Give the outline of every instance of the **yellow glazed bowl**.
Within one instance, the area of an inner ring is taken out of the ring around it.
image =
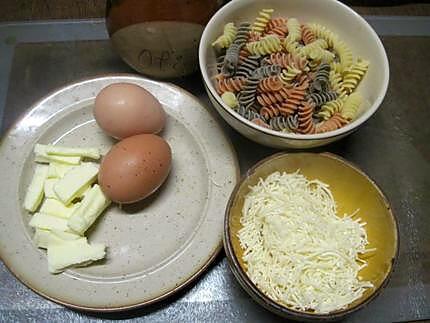
[[[382,192],[372,180],[358,168],[345,160],[335,155],[327,153],[318,154],[312,153],[279,153],[265,159],[250,169],[237,185],[234,190],[227,206],[225,218],[224,245],[229,263],[233,273],[239,282],[252,298],[267,309],[286,318],[311,321],[316,320],[337,320],[363,307],[378,295],[387,283],[399,250],[398,229],[396,219],[386,198]],[[250,191],[249,187],[255,185],[260,178],[264,178],[276,171],[294,172],[298,170],[309,179],[318,179],[330,185],[331,190],[338,207],[338,214],[351,213],[359,208],[359,217],[367,223],[366,227],[369,243],[368,248],[378,248],[373,255],[367,258],[368,266],[360,272],[360,276],[365,280],[372,282],[375,287],[369,290],[359,299],[349,305],[346,309],[325,314],[314,314],[310,312],[303,312],[290,309],[270,299],[253,284],[246,274],[247,267],[242,258],[243,252],[237,234],[241,228],[240,219],[245,196]]]
[[[389,81],[389,67],[386,52],[377,34],[363,18],[347,6],[336,0],[269,0],[265,1],[257,0],[233,0],[223,7],[213,16],[204,29],[199,47],[199,64],[207,93],[214,107],[227,123],[244,136],[263,145],[279,148],[309,148],[325,145],[340,139],[353,132],[361,126],[374,114],[381,104],[386,93]],[[369,70],[360,84],[358,89],[365,99],[356,119],[347,125],[337,130],[325,133],[308,135],[284,133],[261,127],[244,118],[236,113],[223,102],[216,91],[213,77],[217,74],[215,54],[211,44],[223,31],[224,24],[230,22],[240,23],[246,21],[253,22],[259,11],[264,8],[272,8],[276,11],[272,16],[295,17],[301,22],[314,22],[322,24],[338,35],[352,50],[355,57],[362,57],[370,61]]]

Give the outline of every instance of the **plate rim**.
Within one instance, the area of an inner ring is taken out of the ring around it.
[[[44,95],[33,103],[16,118],[5,130],[0,138],[0,150],[5,144],[6,140],[14,129],[44,101],[58,93],[81,83],[117,77],[121,77],[135,79],[140,79],[154,83],[162,84],[171,87],[175,88],[195,101],[208,113],[217,125],[223,136],[233,159],[232,165],[235,170],[235,186],[240,179],[241,173],[237,153],[233,145],[229,136],[227,136],[220,123],[211,112],[207,104],[203,103],[199,98],[187,90],[173,83],[151,79],[138,74],[128,73],[101,73],[93,76],[81,78],[61,86],[55,88]],[[221,238],[214,250],[206,261],[201,265],[199,269],[186,279],[173,288],[147,300],[129,305],[100,307],[94,306],[84,306],[75,304],[47,294],[39,290],[29,282],[20,277],[11,269],[4,256],[0,252],[0,259],[9,273],[22,284],[38,295],[48,300],[72,309],[93,313],[111,313],[132,310],[153,304],[168,298],[173,295],[182,290],[197,280],[197,278],[206,271],[220,253],[223,248],[223,232]]]

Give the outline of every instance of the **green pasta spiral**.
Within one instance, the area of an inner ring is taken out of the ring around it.
[[[257,55],[261,56],[266,55],[272,53],[279,52],[281,49],[281,42],[279,38],[275,35],[268,35],[258,41],[253,42],[246,44],[246,49],[253,55]]]
[[[225,24],[223,34],[216,39],[212,44],[213,47],[224,48],[228,48],[233,42],[235,38],[237,33],[237,29],[234,24],[234,23],[230,22],[230,23]]]
[[[341,111],[341,115],[347,120],[351,120],[355,118],[360,107],[363,101],[363,99],[360,93],[354,92],[347,97],[344,103],[343,107]]]

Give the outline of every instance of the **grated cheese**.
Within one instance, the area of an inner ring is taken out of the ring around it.
[[[318,180],[308,180],[298,172],[292,174],[275,172],[254,186],[245,198],[241,219],[242,229],[237,233],[244,252],[243,260],[247,263],[247,273],[251,280],[255,284],[270,298],[291,308],[302,311],[311,310],[317,313],[326,313],[345,308],[349,304],[362,296],[366,289],[374,287],[371,282],[359,280],[358,272],[366,266],[366,262],[358,257],[366,252],[367,236],[363,223],[358,219],[353,219],[356,213],[342,217],[336,216],[336,205],[328,185]]]

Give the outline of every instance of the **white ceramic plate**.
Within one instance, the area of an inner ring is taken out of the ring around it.
[[[68,306],[85,310],[110,311],[128,309],[154,302],[170,295],[194,279],[205,269],[221,248],[224,210],[231,192],[239,175],[238,165],[233,148],[212,116],[191,94],[175,86],[130,75],[112,75],[74,83],[51,94],[39,102],[15,124],[5,136],[0,149],[0,196],[2,208],[0,215],[0,255],[6,265],[15,276],[34,291],[54,301]],[[27,225],[30,217],[22,208],[23,197],[34,171],[33,148],[36,143],[50,143],[75,146],[98,146],[107,151],[115,141],[103,133],[93,119],[92,110],[95,97],[103,87],[115,82],[130,82],[143,86],[159,99],[168,115],[167,124],[161,135],[170,143],[173,155],[172,170],[167,180],[156,194],[140,203],[125,206],[121,209],[113,204],[89,232],[89,242],[104,242],[108,247],[107,260],[84,268],[72,269],[58,275],[48,273],[45,251],[36,248],[32,240],[32,229]]]

